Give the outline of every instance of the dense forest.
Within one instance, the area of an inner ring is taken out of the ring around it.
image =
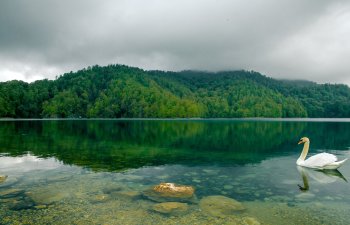
[[[172,72],[158,71],[147,71],[137,68],[120,65],[110,65],[105,67],[95,66],[75,72],[66,73],[53,80],[41,80],[30,83],[15,80],[0,83],[0,117],[5,118],[184,118],[188,117],[215,118],[270,117],[350,117],[350,89],[347,85],[333,84],[317,84],[313,82],[280,80],[273,79],[252,71],[205,72],[193,71]]]

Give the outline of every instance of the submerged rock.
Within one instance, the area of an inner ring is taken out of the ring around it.
[[[137,191],[120,191],[122,192],[118,192],[115,194],[119,197],[123,198],[127,198],[132,199],[140,197],[141,193]]]
[[[15,200],[9,204],[9,208],[12,210],[21,210],[30,209],[34,207],[35,205],[35,204],[30,198],[26,198],[22,200]]]
[[[62,192],[51,190],[39,190],[35,192],[27,192],[27,195],[38,205],[49,205],[53,203],[63,201],[61,200],[66,199],[72,197],[66,192]]]
[[[194,195],[194,188],[190,186],[179,185],[172,183],[159,183],[161,184],[157,185],[150,189],[143,192],[143,195],[148,198],[154,201],[161,202],[184,201],[193,201]]]
[[[12,186],[18,182],[18,179],[14,177],[11,176],[9,177],[5,175],[5,176],[2,177],[4,178],[0,178],[0,187],[3,188]]]
[[[223,188],[227,190],[233,189],[233,186],[231,185],[224,185]]]
[[[139,181],[145,179],[143,178],[145,177],[136,175],[130,174],[124,174],[121,176],[115,177],[114,180],[117,181]]]
[[[153,208],[154,211],[164,214],[179,215],[184,213],[188,210],[188,206],[187,203],[171,202],[166,202],[162,203],[159,203],[154,205]]]
[[[218,170],[206,169],[201,170],[205,173],[212,175],[218,174],[219,171]]]
[[[250,217],[243,217],[242,220],[243,224],[246,225],[260,225],[260,223],[256,218]]]
[[[4,181],[6,180],[8,176],[6,175],[0,175],[0,183],[6,182]]]
[[[296,198],[300,200],[304,200],[314,198],[315,196],[315,194],[309,193],[301,193],[294,196],[296,197]]]
[[[44,209],[48,208],[47,207],[47,205],[36,205],[38,206],[34,206],[34,208],[39,210]]]
[[[20,189],[10,189],[2,191],[0,193],[0,198],[14,198],[19,196],[20,195],[24,194],[24,190]]]
[[[105,194],[96,194],[98,195],[94,195],[89,198],[90,202],[94,203],[98,203],[105,202],[109,200],[110,200],[110,196]]]
[[[47,182],[61,182],[70,180],[72,177],[72,175],[70,174],[56,174],[54,175],[53,175],[47,178]]]
[[[112,185],[114,186],[105,187],[102,189],[103,193],[108,194],[112,194],[117,192],[121,192],[119,191],[123,190],[123,187],[118,185]]]
[[[162,180],[168,179],[169,177],[169,175],[159,175],[161,176],[157,176],[156,178]]]
[[[239,202],[231,198],[230,198],[223,196],[218,195],[216,196],[210,196],[202,198],[199,203],[200,208],[203,212],[212,216],[221,217],[225,217],[239,211],[245,210],[245,208],[242,203]]]

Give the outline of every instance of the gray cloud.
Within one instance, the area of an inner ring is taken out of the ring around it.
[[[198,0],[190,1],[150,0],[146,1],[138,0],[101,1],[93,0],[60,1],[32,0],[5,0],[0,2],[0,80],[19,79],[30,81],[43,78],[52,78],[64,72],[80,69],[89,65],[119,63],[150,69],[177,70],[194,69],[215,71],[219,70],[240,69],[255,70],[276,78],[307,79],[322,82],[350,83],[349,69],[346,62],[350,55],[350,3],[345,0],[311,0],[307,1],[299,0],[253,0],[249,1],[237,0]]]

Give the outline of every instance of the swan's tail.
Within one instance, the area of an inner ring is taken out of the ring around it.
[[[347,158],[343,160],[338,162],[339,166],[340,166],[345,163],[348,159],[349,158]]]
[[[347,158],[341,161],[338,161],[327,165],[322,169],[329,169],[333,170],[337,169],[345,163],[345,162],[349,159]]]

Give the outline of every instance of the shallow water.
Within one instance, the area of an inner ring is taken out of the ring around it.
[[[311,144],[310,155],[324,151],[335,154],[341,159],[350,157],[350,121],[310,121],[222,120],[60,120],[33,121],[0,121],[0,175],[8,175],[7,179],[0,184],[0,224],[255,224],[348,224],[350,220],[350,190],[348,181],[350,177],[350,162],[346,163],[339,171],[326,173],[314,170],[298,168],[295,163],[300,153],[302,146],[295,145],[301,136],[310,136]],[[162,182],[168,182],[195,187],[195,199],[188,203],[188,210],[180,214],[163,214],[152,210],[156,203],[144,195],[145,191]],[[205,196],[221,195],[237,200],[245,206],[245,210],[219,216],[215,216],[202,210],[198,204]]]

